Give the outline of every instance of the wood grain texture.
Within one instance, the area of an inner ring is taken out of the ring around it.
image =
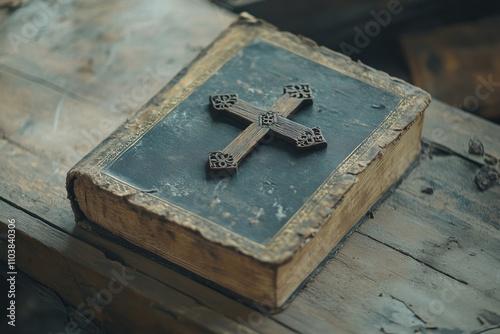
[[[475,165],[463,150],[471,136],[478,135],[484,140],[486,152],[499,152],[498,126],[473,116],[465,119],[458,109],[434,100],[427,112],[423,132],[425,140],[449,148],[451,156],[428,158],[411,173],[408,187],[405,182],[374,215],[375,219],[364,224],[360,234],[356,232],[338,253],[282,313],[271,316],[264,315],[170,268],[169,264],[149,253],[141,253],[118,239],[92,233],[76,225],[64,191],[65,173],[72,164],[97,144],[80,133],[74,136],[71,124],[81,124],[80,129],[91,132],[99,121],[99,112],[90,105],[75,100],[76,110],[68,114],[69,119],[58,124],[68,124],[68,130],[49,136],[56,105],[63,93],[46,87],[46,82],[16,75],[2,68],[0,123],[2,129],[0,171],[0,195],[8,204],[2,203],[0,225],[3,234],[7,217],[22,222],[18,245],[24,249],[19,258],[20,270],[54,290],[68,306],[75,307],[85,300],[79,290],[92,296],[109,282],[109,268],[140,271],[140,282],[123,292],[123,297],[109,304],[95,322],[103,328],[120,332],[136,332],[149,326],[144,321],[157,322],[162,330],[173,332],[222,332],[226,329],[267,333],[325,333],[386,332],[410,332],[417,328],[428,333],[453,332],[498,333],[498,252],[493,252],[500,241],[492,220],[498,197],[498,185],[480,194],[469,184]],[[206,25],[206,7],[201,4],[193,19],[181,15],[169,19],[185,20],[186,45],[200,45],[193,32],[197,24]],[[121,12],[121,17],[132,16],[133,1],[94,2],[94,11]],[[99,17],[87,8],[87,24],[74,12],[67,13],[68,27],[79,24],[79,29],[88,32]],[[163,308],[142,320],[134,317],[134,312],[150,311],[149,301]],[[77,147],[79,156],[65,163],[67,153],[63,146],[69,141]],[[130,52],[127,57],[114,58],[110,64],[121,61],[124,69],[128,62],[134,71],[137,58]],[[437,198],[420,192],[422,186],[429,186],[434,179],[440,180],[435,192]],[[174,62],[182,62],[186,53],[194,55],[190,47],[179,47]],[[146,49],[162,43],[142,44],[142,53],[161,58],[162,54]],[[36,52],[17,59],[31,62],[48,61],[50,57],[35,58]],[[66,70],[68,80],[82,75],[73,63]],[[26,13],[22,7],[16,17],[1,10],[0,16],[19,21]],[[115,31],[123,31],[124,27],[132,27],[130,31],[141,31],[130,21],[115,26]],[[90,33],[85,47],[90,48],[99,35]],[[129,83],[125,80],[114,82],[110,90],[120,92],[119,85]],[[227,24],[209,19],[221,32]],[[107,90],[96,81],[88,90]],[[445,248],[451,235],[459,242]],[[453,177],[446,177],[445,171],[454,168]],[[157,26],[164,27],[167,21],[155,20]],[[226,13],[216,10],[215,17],[225,17]],[[104,108],[102,116],[111,117],[108,109]],[[190,307],[187,317],[182,314],[186,305]],[[43,30],[40,35],[43,41],[49,38]],[[178,6],[190,6],[194,2],[186,1]],[[110,46],[119,40],[110,38],[107,42]],[[105,82],[114,81],[110,72]],[[48,77],[56,64],[46,70]],[[160,301],[157,295],[171,298]],[[50,43],[62,43],[55,37]],[[64,45],[52,50],[65,50]],[[73,83],[76,91],[82,88]],[[6,40],[4,29],[0,35]],[[175,33],[168,36],[175,41]],[[122,120],[114,120],[116,127]],[[483,238],[487,248],[482,247]],[[429,256],[424,253],[429,248]]]
[[[46,154],[70,167],[78,161],[104,139],[133,112],[139,108],[158,92],[164,85],[205,47],[233,20],[234,16],[200,0],[185,1],[177,0],[150,2],[146,5],[131,1],[111,1],[104,4],[98,1],[92,1],[82,4],[75,1],[65,1],[64,5],[35,0],[4,17],[0,37],[0,80],[2,87],[0,97],[5,103],[0,112],[0,133],[26,147]],[[33,22],[41,24],[31,32]],[[49,19],[37,21],[39,15]],[[132,18],[135,24],[129,25]]]
[[[465,293],[458,289],[464,284],[451,278],[447,271],[466,270],[459,261],[449,261],[446,271],[441,269],[442,263],[429,263],[430,267],[401,252],[408,252],[406,239],[401,239],[402,250],[392,248],[377,239],[384,230],[394,244],[398,239],[410,236],[414,242],[426,242],[433,233],[416,233],[415,221],[427,207],[420,201],[412,200],[413,205],[407,208],[405,203],[393,198],[399,195],[397,191],[384,206],[375,212],[375,220],[367,222],[364,227],[370,226],[370,230],[363,230],[369,238],[355,236],[339,252],[337,256],[326,264],[323,274],[316,276],[284,312],[272,317],[302,333],[314,333],[320,331],[332,331],[347,332],[373,328],[377,325],[388,329],[393,328],[424,327],[402,303],[393,299],[390,294],[410,305],[421,299],[422,293],[428,296],[420,305],[427,315],[426,321],[433,319],[430,326],[439,325],[438,329],[451,328],[458,315],[475,315],[481,319],[483,325],[478,321],[465,328],[485,329],[496,325],[487,321],[498,306],[483,292],[476,290]],[[119,258],[125,263],[186,294],[193,296],[221,314],[229,314],[236,319],[248,320],[257,318],[263,321],[251,322],[253,329],[262,332],[272,332],[273,324],[267,317],[259,316],[243,306],[212,290],[178,274],[161,265],[112,242],[89,233],[80,228],[75,228],[72,234],[101,249],[113,259]],[[55,222],[57,218],[49,211],[44,213],[43,206],[34,205],[33,197],[11,197],[17,204],[25,207],[31,205],[32,211]],[[66,207],[68,221],[72,221],[69,205],[62,196],[42,196],[51,183],[40,183],[38,205],[51,199]],[[489,252],[484,265],[474,262],[483,255],[471,256],[464,252],[470,263],[479,266],[489,274],[485,278],[495,278],[495,260]],[[400,233],[393,233],[403,219],[392,215],[396,207],[409,215],[409,226],[413,231],[406,230],[403,224]],[[15,195],[19,190],[17,180],[11,179],[2,185],[2,193]],[[10,151],[17,152],[19,165],[26,165],[26,161],[38,161],[41,159],[25,151],[25,160],[21,159],[20,148],[11,147]],[[64,298],[72,290],[58,284],[45,282],[54,289]],[[380,272],[375,280],[370,280],[366,290],[360,289],[367,273]],[[401,290],[409,292],[404,295],[394,295],[394,282],[408,282]],[[484,308],[456,308],[460,305],[469,305],[471,299],[482,303],[486,300]],[[32,172],[35,177],[50,165],[41,161]],[[24,267],[25,271],[36,277],[42,274],[36,268]],[[436,169],[443,166],[421,166],[414,170],[426,174],[430,167]],[[4,170],[14,175],[20,170],[13,165]],[[470,230],[476,230],[479,217],[469,223]],[[444,312],[433,315],[432,310],[440,310],[441,302],[445,303]],[[449,234],[436,237],[445,245],[448,240]],[[441,127],[448,130],[454,123],[441,122]],[[433,276],[447,282],[436,284],[429,278]],[[33,240],[33,252],[40,252],[38,243]],[[498,242],[498,234],[489,233],[493,242]],[[398,263],[397,275],[392,273],[393,263]],[[455,157],[459,166],[464,165],[464,160]],[[428,222],[434,227],[437,215]],[[364,247],[367,243],[376,248],[368,250]],[[54,275],[60,279],[62,272],[58,270]],[[423,197],[418,186],[414,192]],[[416,247],[418,251],[425,250],[426,246]],[[452,112],[456,109],[446,107],[447,112]],[[360,314],[366,314],[360,324]],[[446,315],[446,321],[435,321],[442,318]],[[440,300],[443,292],[447,299]],[[483,194],[492,200],[496,197]],[[337,304],[334,315],[332,306]],[[449,194],[445,194],[446,198],[454,198]],[[393,260],[397,254],[401,260]],[[452,298],[455,293],[460,293],[456,298]],[[12,144],[4,143],[3,148]],[[451,250],[443,249],[445,254]],[[472,270],[469,275],[476,276]],[[345,311],[339,313],[338,307]],[[409,270],[413,266],[417,271]],[[376,231],[379,235],[371,236]],[[363,261],[355,266],[356,261]],[[387,277],[394,277],[386,282]],[[449,222],[445,216],[444,223]],[[435,156],[431,162],[439,158]],[[94,261],[89,257],[86,261]]]
[[[498,126],[484,119],[458,109],[437,100],[436,102],[431,104],[426,113],[426,126],[424,127],[422,135],[425,140],[437,144],[458,154],[464,158],[475,162],[482,165],[485,163],[482,155],[469,154],[469,140],[475,136],[478,136],[484,146],[485,153],[496,157],[500,157],[500,137],[498,134]]]
[[[108,330],[120,332],[132,328],[136,331],[144,332],[167,331],[194,333],[201,330],[214,333],[233,333],[245,326],[235,321],[218,317],[216,312],[190,298],[138,271],[125,267],[120,263],[109,259],[100,251],[79,240],[59,231],[13,207],[0,200],[2,233],[6,233],[8,219],[16,216],[16,265],[24,271],[30,273],[32,278],[44,285],[55,287],[68,292],[61,296],[63,302],[75,308],[83,314],[103,323]],[[98,299],[105,294],[106,303],[97,306],[88,299]],[[1,259],[6,262],[6,252],[2,252]],[[208,318],[214,320],[210,326],[206,327]],[[114,307],[105,307],[112,302]]]
[[[249,126],[232,142],[222,151],[225,153],[231,154],[233,156],[237,163],[239,163],[243,160],[245,156],[249,154],[253,147],[269,132],[269,128],[262,128],[258,123],[254,123]]]
[[[59,175],[47,176],[46,172],[52,166],[52,162],[0,139],[1,152],[11,164],[3,164],[0,173],[2,198],[15,206],[21,205],[21,211],[11,208],[3,202],[1,224],[3,229],[6,228],[7,220],[11,217],[27,219],[21,226],[35,236],[39,233],[38,223],[47,228],[47,239],[42,242],[32,239],[19,241],[28,249],[26,252],[35,254],[40,253],[44,254],[46,247],[55,248],[50,242],[51,238],[61,238],[78,241],[83,239],[90,250],[76,248],[81,254],[82,266],[91,266],[97,259],[90,255],[85,256],[85,252],[102,252],[107,259],[103,261],[105,267],[117,262],[122,263],[127,267],[148,273],[148,277],[160,282],[197,300],[202,295],[202,304],[223,313],[227,313],[229,317],[239,324],[242,331],[247,325],[238,319],[249,319],[255,311],[169,268],[169,264],[159,259],[151,260],[152,255],[138,254],[122,243],[117,243],[116,238],[102,237],[76,226],[72,212],[64,192],[58,191],[57,180],[64,181],[64,171]],[[19,267],[33,278],[54,289],[68,305],[73,307],[84,301],[84,297],[72,302],[74,287],[68,287],[57,282],[67,280],[66,273],[55,269],[54,281],[46,281],[38,276],[47,272],[39,267],[28,266],[23,263]],[[271,319],[263,318],[262,327],[272,333],[286,332],[285,328]],[[55,256],[65,256],[66,252],[62,249],[57,253],[52,253],[46,256],[49,260]],[[113,328],[121,331],[127,328],[120,327],[119,316]],[[15,173],[21,170],[16,166],[32,166],[31,169],[22,169],[23,173]],[[60,268],[58,264],[46,264],[47,268]],[[136,301],[132,300],[122,302],[126,305]],[[19,182],[20,178],[27,182]],[[100,317],[95,321],[100,323]],[[20,256],[27,254],[23,251]],[[73,241],[67,242],[72,245]],[[143,296],[139,298],[150,298]],[[55,191],[50,190],[55,187]]]
[[[497,288],[497,271],[487,264],[500,262],[500,255],[498,251],[498,236],[500,229],[500,186],[489,188],[489,193],[478,191],[474,182],[474,175],[479,168],[476,164],[462,161],[458,156],[451,155],[447,156],[426,156],[421,163],[422,168],[414,170],[393,195],[383,206],[394,209],[377,212],[376,216],[361,227],[359,231],[407,254],[433,268],[437,268],[462,283],[480,290],[492,298],[500,301],[500,292]],[[391,228],[380,228],[390,221],[399,221],[398,225]],[[421,189],[430,185],[434,190],[433,194],[422,193]],[[412,217],[417,207],[427,207],[416,217]],[[414,236],[425,235],[425,240]],[[456,182],[449,182],[452,177]]]
[[[451,331],[470,333],[498,326],[498,311],[499,301],[477,289],[464,284],[398,251],[369,236],[356,232],[336,256],[317,274],[313,280],[297,297],[290,309],[297,307],[308,307],[318,314],[323,314],[328,320],[331,314],[350,325],[353,332],[365,332],[410,333],[416,330],[421,332],[436,333]],[[287,309],[281,314],[274,317],[280,318],[287,315]],[[391,210],[390,206],[386,206],[382,211]],[[491,322],[483,320],[487,317]],[[394,225],[400,222],[392,221]]]

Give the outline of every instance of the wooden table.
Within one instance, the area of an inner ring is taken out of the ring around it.
[[[350,238],[296,297],[285,311],[273,315],[265,315],[177,272],[169,264],[118,239],[96,234],[76,226],[65,189],[65,176],[70,167],[152,96],[233,20],[233,16],[205,2],[175,0],[142,2],[129,0],[70,2],[48,8],[33,0],[28,5],[10,13],[0,9],[0,171],[0,229],[5,235],[9,218],[17,220],[16,265],[77,321],[87,324],[75,309],[90,317],[93,309],[87,299],[106,292],[117,273],[129,277],[124,289],[108,297],[88,329],[102,328],[107,331],[142,333],[161,331],[171,332],[278,333],[407,333],[411,332],[444,333],[500,333],[500,185],[480,193],[473,178],[483,163],[482,158],[467,154],[468,140],[476,134],[483,140],[487,153],[500,157],[500,127],[436,101],[427,109],[424,130],[424,153],[419,163],[374,213]],[[433,194],[422,193],[423,187],[433,187]],[[3,246],[0,257],[5,263],[7,254]],[[31,34],[28,24],[37,24]]]

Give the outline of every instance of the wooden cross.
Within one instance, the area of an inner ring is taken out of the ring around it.
[[[278,136],[294,145],[299,149],[322,148],[326,147],[327,143],[323,137],[319,127],[310,128],[287,119],[303,106],[312,104],[313,99],[309,85],[305,84],[284,86],[284,95],[266,111],[260,109],[238,98],[238,94],[227,94],[210,96],[212,108],[215,112],[224,111],[231,116],[250,125],[222,151],[209,153],[209,167],[213,170],[222,170],[232,173],[237,172],[238,165],[263,137],[271,131]]]

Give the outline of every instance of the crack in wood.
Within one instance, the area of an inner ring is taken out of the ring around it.
[[[410,258],[441,274],[465,285],[466,285],[470,284],[464,280],[455,277],[450,274],[438,269],[430,264],[426,263],[419,259],[406,252],[377,239],[371,236],[366,234],[359,231],[356,232],[360,233],[360,234],[369,238],[376,242],[380,243]]]
[[[71,279],[76,286],[80,295],[81,300],[84,301],[86,296],[81,289],[81,288],[73,273],[73,272],[70,268],[65,257],[63,256],[61,256],[61,257],[66,268],[71,278]],[[91,323],[96,327],[99,329],[100,328],[89,320],[89,323]]]
[[[410,307],[406,303],[406,302],[396,297],[395,297],[391,294],[389,294],[390,297],[395,300],[398,301],[404,305],[407,309],[413,313],[415,317],[419,320],[425,325],[427,324],[427,321],[426,321],[420,316]]]
[[[4,71],[16,76],[20,77],[31,82],[38,84],[55,91],[61,94],[69,97],[76,100],[89,103],[96,105],[97,103],[81,96],[57,85],[45,79],[37,77],[33,75],[24,72],[18,69],[0,63],[0,69],[3,69]]]
[[[472,333],[474,334],[480,334],[485,333],[492,330],[496,329],[500,329],[500,325],[499,325],[492,327],[484,329],[485,330],[482,330],[478,331]]]

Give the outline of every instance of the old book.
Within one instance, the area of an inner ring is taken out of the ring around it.
[[[287,299],[386,190],[396,181],[419,154],[423,114],[430,100],[428,94],[419,89],[322,47],[307,39],[279,31],[245,13],[147,104],[81,161],[68,173],[67,188],[78,223],[89,220],[138,246],[152,252],[248,299],[274,306],[281,306]]]

